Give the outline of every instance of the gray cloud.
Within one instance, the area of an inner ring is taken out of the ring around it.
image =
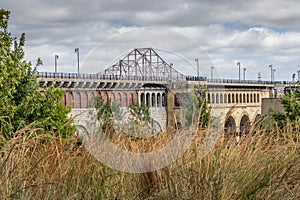
[[[60,54],[59,65],[61,71],[76,71],[76,63],[74,48],[79,47],[83,61],[95,47],[108,38],[130,30],[138,30],[137,33],[141,33],[141,28],[146,27],[155,27],[168,28],[161,32],[158,41],[165,45],[165,49],[171,49],[179,53],[184,53],[193,65],[194,56],[197,56],[196,50],[178,42],[164,43],[173,39],[166,34],[170,29],[196,40],[194,41],[205,49],[222,76],[226,78],[236,78],[236,61],[241,61],[247,69],[247,78],[256,79],[259,70],[266,79],[269,73],[268,64],[273,63],[279,73],[277,77],[283,79],[290,79],[290,74],[298,68],[297,63],[300,63],[298,56],[300,49],[300,2],[295,0],[260,0],[244,1],[206,0],[202,1],[194,0],[176,0],[172,1],[108,0],[95,1],[89,0],[67,0],[63,1],[29,0],[25,1],[17,0],[3,0],[2,7],[11,11],[10,30],[14,35],[19,36],[22,32],[26,33],[27,40],[26,53],[26,59],[33,61],[39,56],[43,59],[45,67],[40,69],[46,71],[53,70],[53,54]],[[120,51],[116,51],[113,47],[109,50],[98,49],[102,54],[92,60],[90,68],[95,70],[100,65],[106,65],[123,50],[126,44],[119,39],[114,41],[120,47]],[[209,77],[209,63],[202,63],[202,72]],[[133,34],[128,34],[124,40],[132,42],[139,37]],[[145,41],[150,39],[153,34],[151,31],[142,33]],[[192,73],[193,68],[187,72]]]

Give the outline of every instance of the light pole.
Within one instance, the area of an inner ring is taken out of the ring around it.
[[[237,62],[237,66],[239,67],[239,83],[241,79],[240,74],[240,62]]]
[[[213,74],[214,66],[211,66],[211,81],[213,78]]]
[[[77,55],[77,75],[79,78],[79,48],[75,48],[75,52]]]
[[[273,69],[273,81],[275,81],[275,75],[276,69]]]
[[[197,63],[197,80],[199,80],[199,59],[197,58],[195,58],[195,62]]]
[[[297,70],[298,82],[300,79],[300,70]]]
[[[269,65],[269,67],[271,71],[271,82],[273,82],[273,66],[271,65]]]
[[[246,68],[243,68],[243,79],[245,82],[245,76]]]
[[[60,57],[57,55],[55,55],[55,73],[57,73],[57,59]]]
[[[261,74],[262,73],[258,72],[258,81],[261,81]]]

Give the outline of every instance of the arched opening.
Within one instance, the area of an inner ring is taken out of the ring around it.
[[[211,98],[211,103],[215,103],[215,96],[213,92]]]
[[[235,103],[234,94],[232,94],[232,103]]]
[[[246,103],[246,98],[244,97],[246,97],[244,93],[243,96],[243,103]]]
[[[257,101],[259,104],[260,101],[259,94],[257,94]]]
[[[166,105],[166,94],[164,92],[162,95],[162,107],[165,107]]]
[[[227,94],[224,94],[224,103],[227,103]]]
[[[256,103],[256,94],[254,94],[254,103]]]
[[[238,94],[236,94],[236,103],[239,103]]]
[[[140,97],[140,101],[141,105],[145,104],[145,94],[143,93],[141,93]]]
[[[150,94],[148,92],[146,95],[146,104],[149,108],[150,106]]]
[[[240,103],[244,102],[242,100],[242,94],[239,95]]]
[[[251,92],[250,97],[250,103],[254,102],[253,101],[253,96]]]
[[[247,115],[243,115],[240,122],[240,132],[243,133],[249,133],[250,127],[250,121],[248,116]]]
[[[219,101],[219,94],[217,92],[216,97],[216,102],[218,105]]]
[[[151,96],[151,105],[152,107],[156,107],[155,94],[156,93],[152,93]]]
[[[231,95],[229,93],[228,98],[228,103],[231,103]]]
[[[157,107],[161,107],[161,94],[159,92],[157,95]]]
[[[223,94],[221,92],[220,97],[220,103],[223,103]]]
[[[228,116],[230,117],[226,120],[224,130],[225,134],[235,134],[236,130],[236,124],[234,118],[232,116]]]
[[[208,100],[209,104],[211,101],[210,93],[207,94]]]
[[[249,103],[249,94],[247,92],[247,103]]]

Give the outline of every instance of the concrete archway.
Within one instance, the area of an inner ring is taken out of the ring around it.
[[[236,131],[236,123],[233,117],[231,116],[229,116],[225,123],[225,125],[224,130],[225,134],[234,134]]]
[[[250,127],[250,120],[248,116],[249,115],[244,114],[246,115],[243,115],[240,121],[240,132],[243,133],[249,133]]]

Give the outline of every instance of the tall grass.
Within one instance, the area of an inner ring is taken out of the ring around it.
[[[242,136],[238,143],[234,136],[223,135],[219,137],[217,143],[210,153],[203,158],[199,158],[199,151],[207,130],[202,130],[198,132],[192,144],[181,158],[169,166],[157,171],[140,174],[132,174],[118,171],[109,168],[100,163],[81,145],[76,137],[63,140],[59,137],[52,137],[48,135],[35,135],[35,130],[30,127],[20,130],[12,139],[5,141],[5,145],[0,149],[0,199],[300,199],[300,133],[293,124],[289,124],[282,130],[277,129],[268,134],[263,130],[255,130],[255,134],[251,133]],[[113,138],[122,148],[136,152],[146,152],[162,146],[163,141],[169,141],[173,132],[156,138],[138,141],[118,136]]]

